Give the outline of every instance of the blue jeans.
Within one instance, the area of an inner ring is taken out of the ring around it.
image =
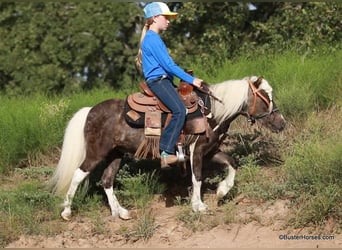
[[[163,131],[160,140],[160,150],[171,154],[175,154],[175,147],[178,140],[185,121],[186,115],[186,108],[179,96],[178,92],[176,91],[175,87],[170,79],[166,78],[159,77],[159,78],[147,81],[147,85],[151,90],[166,107],[171,110],[172,116],[170,122],[167,126]]]

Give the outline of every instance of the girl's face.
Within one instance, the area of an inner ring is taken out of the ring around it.
[[[169,20],[167,17],[168,16],[161,15],[159,15],[154,17],[154,22],[156,26],[156,27],[159,31],[163,31],[167,29],[170,21]]]

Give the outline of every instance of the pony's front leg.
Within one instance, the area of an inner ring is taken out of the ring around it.
[[[131,218],[127,209],[123,208],[119,203],[116,196],[115,196],[113,188],[113,184],[116,174],[118,171],[120,165],[121,159],[115,159],[105,170],[102,177],[102,184],[107,197],[108,201],[111,211],[112,216],[114,217],[118,217],[122,219],[127,220]]]
[[[192,176],[192,182],[193,186],[191,202],[193,212],[202,212],[207,210],[208,206],[204,203],[203,202],[201,196],[201,190],[202,180],[201,182],[202,174],[202,154],[196,154],[195,158],[194,156],[194,150],[196,145],[197,139],[194,143],[190,144],[189,148],[190,154],[190,161]]]
[[[234,182],[236,171],[230,164],[228,167],[228,169],[229,173],[224,180],[219,183],[216,194],[218,199],[219,199],[225,196],[231,189],[234,185]]]
[[[204,203],[203,202],[201,198],[201,187],[202,181],[197,181],[195,176],[193,173],[192,175],[193,191],[191,200],[192,210],[195,212],[202,212],[207,210],[208,208],[208,206]]]
[[[225,179],[218,184],[218,187],[216,193],[218,199],[219,199],[225,196],[230,190],[234,185],[235,176],[236,174],[236,170],[230,163],[230,159],[227,154],[226,154],[222,152],[218,152],[213,156],[212,161],[216,162],[220,164],[227,169],[228,169],[228,174]]]
[[[89,174],[89,172],[86,172],[82,170],[79,168],[78,167],[75,171],[71,181],[71,183],[66,195],[64,202],[62,205],[64,208],[61,214],[61,217],[65,220],[70,220],[71,212],[71,207],[73,198],[79,185]]]

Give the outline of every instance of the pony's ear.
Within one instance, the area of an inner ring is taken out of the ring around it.
[[[262,82],[263,78],[263,76],[259,76],[255,82],[254,81],[254,85],[256,88],[260,88],[259,87]]]

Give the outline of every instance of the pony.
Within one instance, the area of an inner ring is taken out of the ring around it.
[[[120,167],[121,160],[128,153],[134,154],[140,144],[144,139],[144,128],[135,128],[126,123],[124,110],[125,100],[115,99],[110,99],[101,102],[92,107],[84,107],[78,110],[69,121],[65,131],[61,154],[58,164],[50,180],[50,187],[55,195],[64,196],[63,209],[60,216],[65,220],[70,220],[72,212],[71,210],[73,198],[79,185],[88,177],[91,172],[101,164],[105,165],[101,179],[103,188],[113,217],[118,217],[125,220],[131,218],[128,210],[120,205],[113,188],[116,175]],[[218,198],[224,197],[233,186],[236,172],[236,168],[231,165],[229,156],[218,148],[226,137],[230,124],[240,115],[245,116],[252,125],[256,120],[260,120],[261,124],[277,134],[284,129],[286,122],[273,100],[272,88],[268,81],[262,77],[252,76],[237,80],[229,80],[219,83],[208,85],[211,108],[211,112],[208,116],[208,128],[206,133],[187,135],[184,143],[184,147],[188,153],[186,163],[190,165],[191,171],[192,188],[191,207],[194,212],[202,212],[208,210],[208,206],[202,201],[201,189],[203,157],[207,158],[228,170],[228,174],[218,185],[216,193]]]

